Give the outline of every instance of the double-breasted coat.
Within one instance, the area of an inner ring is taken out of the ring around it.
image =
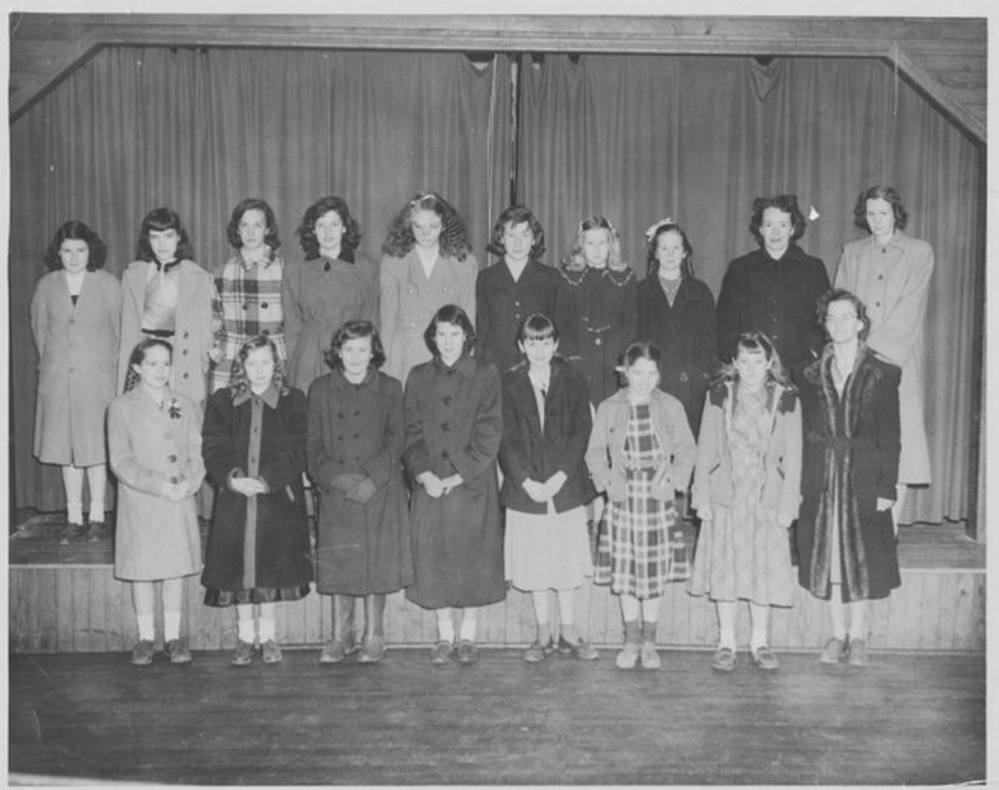
[[[307,393],[313,381],[329,372],[324,357],[338,328],[348,321],[361,319],[370,321],[377,325],[379,321],[379,269],[377,260],[343,246],[338,260],[321,257],[305,261],[287,262],[282,280],[282,292],[285,338],[288,354],[287,376],[290,385]]]
[[[852,241],[844,246],[835,277],[836,286],[852,292],[864,302],[871,324],[866,343],[873,350],[901,368],[899,399],[901,426],[901,455],[899,465],[899,482],[918,485],[931,483],[931,468],[924,419],[923,396],[924,328],[928,289],[934,267],[934,251],[928,243],[897,231],[885,246],[878,245],[872,237]]]
[[[555,512],[562,513],[587,503],[596,494],[585,463],[585,455],[592,424],[586,384],[581,374],[565,361],[552,359],[550,382],[545,398],[545,418],[543,431],[539,418],[537,401],[526,362],[503,375],[503,436],[500,448],[499,458],[504,474],[499,500],[504,507],[524,513],[547,513],[546,504],[533,501],[521,486],[529,478],[542,483],[561,470],[568,478],[553,500]]]
[[[540,313],[554,320],[556,302],[557,274],[555,270],[534,259],[528,261],[517,280],[514,279],[506,262],[502,259],[479,273],[476,285],[476,357],[484,362],[492,363],[501,374],[513,367],[521,357],[515,340],[522,320],[533,313]]]
[[[411,499],[411,520],[415,582],[406,590],[406,597],[425,608],[479,606],[502,600],[506,590],[503,559],[503,530],[499,505],[496,461],[502,436],[501,380],[494,366],[465,355],[449,368],[437,357],[412,369],[405,391],[404,404],[406,445],[403,457],[407,472],[413,481],[426,470],[443,479],[458,473],[464,482],[439,498],[432,498],[420,484],[416,486]]]
[[[402,258],[383,256],[380,267],[380,333],[386,357],[385,373],[405,384],[409,373],[414,365],[431,360],[431,353],[424,340],[424,333],[436,311],[448,303],[460,306],[474,323],[476,316],[475,283],[478,267],[475,257],[469,253],[463,261],[443,255],[439,256],[428,279],[425,273],[418,253],[414,247]]]
[[[197,403],[202,403],[206,396],[210,354],[214,345],[212,326],[212,276],[194,261],[184,260],[178,263],[178,289],[175,334],[169,341],[173,347],[171,379],[171,386]],[[128,360],[135,347],[144,337],[142,329],[146,287],[151,269],[155,269],[155,263],[139,260],[130,264],[123,274],[121,289],[122,296],[121,341],[118,356],[118,392],[123,390],[128,370]]]
[[[207,545],[202,582],[207,589],[206,603],[214,605],[298,599],[313,577],[301,474],[306,468],[307,404],[305,394],[292,388],[279,393],[273,385],[261,396],[235,395],[228,388],[214,393],[208,401],[203,432],[203,452],[207,471],[216,488],[215,508]],[[252,476],[266,483],[267,492],[248,498],[229,487],[230,477]],[[262,401],[259,427],[254,424],[254,397]],[[245,593],[234,598],[220,593]],[[256,590],[252,599],[244,594]]]
[[[201,486],[205,473],[201,450],[201,408],[183,394],[167,389],[160,409],[142,385],[138,386],[115,399],[108,412],[108,436],[111,469],[119,481],[116,517],[115,550],[115,577],[130,581],[148,581],[177,578],[195,573],[201,568],[201,546],[194,492]],[[164,482],[178,483],[181,479],[187,479],[191,494],[181,501],[172,501],[160,495]]]
[[[350,383],[339,369],[316,380],[310,389],[308,404],[308,472],[320,492],[317,556],[318,590],[324,593],[359,595],[393,592],[412,583],[411,535],[408,526],[408,506],[401,464],[404,436],[402,389],[398,381],[372,368],[361,384]],[[335,480],[344,473],[357,473],[370,479],[377,488],[365,504],[349,499]]]
[[[694,436],[698,437],[705,394],[711,378],[718,368],[714,299],[709,287],[701,280],[683,275],[672,307],[657,277],[649,277],[638,288],[638,304],[637,337],[655,344],[662,353],[660,368],[662,389],[680,400],[683,405]]]
[[[808,254],[792,242],[782,257],[776,261],[762,248],[731,261],[724,277],[716,310],[719,358],[725,363],[733,358],[739,333],[759,330],[767,335],[779,352],[782,362],[790,368],[817,358],[824,346],[824,334],[816,319],[816,302],[831,286],[823,261]]]
[[[115,276],[103,270],[85,272],[81,291],[74,306],[63,269],[42,276],[37,286],[30,305],[31,330],[39,356],[33,454],[43,463],[85,467],[107,463],[105,424],[107,408],[115,396],[115,372],[121,313],[120,283]]]
[[[572,359],[585,378],[592,403],[598,404],[619,389],[619,379],[616,369],[627,346],[636,339],[638,299],[638,282],[634,270],[629,266],[619,270],[588,268],[576,272],[561,267],[558,271],[555,321],[560,333],[560,352]]]
[[[900,445],[898,397],[900,369],[861,346],[853,370],[839,395],[832,380],[833,357],[830,346],[822,357],[804,368],[799,377],[803,424],[802,504],[796,534],[800,584],[818,598],[831,598],[833,542],[838,536],[842,600],[847,601],[883,598],[901,584],[891,510],[877,511],[877,498],[895,501]]]

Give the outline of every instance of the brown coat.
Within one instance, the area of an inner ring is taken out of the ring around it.
[[[38,283],[30,307],[32,333],[39,356],[34,442],[34,455],[43,463],[85,467],[107,463],[105,423],[107,409],[115,394],[115,370],[121,310],[120,284],[115,276],[103,270],[86,272],[81,293],[73,306],[63,269],[46,274]]]

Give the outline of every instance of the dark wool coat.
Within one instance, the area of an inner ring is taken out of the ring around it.
[[[302,474],[306,466],[306,397],[292,388],[279,396],[276,407],[264,405],[260,438],[258,478],[266,483],[269,492],[256,496],[255,541],[248,547],[244,545],[247,534],[247,498],[228,487],[229,476],[244,476],[248,467],[252,404],[248,400],[236,405],[229,389],[222,389],[209,398],[205,416],[202,447],[206,469],[216,488],[214,514],[208,539],[202,583],[211,590],[286,589],[307,585],[312,579],[312,564],[303,495]],[[247,547],[253,552],[253,558],[248,556]]]
[[[402,387],[396,379],[371,369],[362,384],[350,384],[338,369],[316,380],[310,389],[308,403],[308,471],[320,494],[317,553],[318,588],[320,592],[356,595],[393,592],[412,583],[411,540],[408,525],[408,506],[401,464],[404,436]],[[350,499],[335,484],[336,476],[355,472],[371,479],[377,489],[365,504]]]
[[[763,331],[775,345],[785,366],[790,368],[813,360],[820,354],[824,344],[824,334],[816,319],[816,300],[830,288],[830,281],[823,262],[818,258],[808,255],[793,242],[780,260],[775,260],[762,248],[734,260],[730,263],[723,280],[717,307],[718,348],[720,359],[724,362],[732,359],[739,333],[751,331]]]
[[[711,379],[718,367],[714,298],[708,286],[701,280],[687,276],[683,277],[672,307],[657,277],[650,276],[639,286],[638,303],[637,337],[655,344],[662,352],[660,388],[677,398],[683,405],[695,438],[699,435],[699,431],[704,397]]]
[[[551,268],[533,259],[528,261],[518,280],[514,280],[505,261],[501,260],[478,273],[476,284],[476,358],[494,365],[501,374],[515,365],[521,357],[516,341],[521,320],[534,313],[540,313],[550,318],[555,316],[557,273]]]
[[[555,319],[560,335],[560,352],[575,363],[585,379],[591,401],[597,405],[619,389],[619,380],[616,368],[626,347],[636,339],[638,292],[637,278],[633,269],[628,267],[622,270],[588,268],[580,272],[559,268]]]
[[[554,498],[555,511],[561,513],[584,504],[596,495],[585,461],[585,454],[592,425],[589,401],[585,382],[580,374],[566,361],[552,359],[550,386],[545,398],[545,425],[542,433],[534,389],[528,375],[528,365],[519,366],[503,376],[503,436],[499,456],[504,475],[500,501],[503,506],[520,512],[542,514],[547,512],[547,505],[533,501],[521,486],[528,477],[542,484],[560,470],[569,478]]]
[[[831,598],[830,572],[831,540],[835,519],[839,518],[842,565],[842,596],[844,601],[882,598],[901,584],[891,510],[876,511],[877,497],[895,501],[900,442],[898,389],[901,370],[861,346],[855,367],[847,381],[842,398],[837,395],[830,370],[832,359],[831,350],[799,373],[803,423],[802,507],[796,531],[800,584],[818,598]],[[833,511],[838,501],[838,514]]]
[[[406,449],[403,456],[406,469],[412,481],[428,469],[442,479],[458,473],[464,482],[449,493],[434,499],[418,483],[411,499],[411,521],[415,582],[406,590],[406,597],[425,608],[480,606],[504,599],[506,589],[503,560],[503,531],[499,505],[496,461],[502,434],[502,412],[500,378],[495,368],[466,355],[449,369],[439,358],[412,368],[407,382],[404,399]]]

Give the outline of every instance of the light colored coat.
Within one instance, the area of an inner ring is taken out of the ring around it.
[[[772,430],[763,459],[765,475],[760,501],[764,509],[775,511],[779,523],[788,525],[799,516],[802,455],[801,414],[797,400],[781,385],[773,385],[769,397]],[[729,446],[734,396],[732,382],[715,385],[705,398],[692,490],[692,504],[695,509],[718,506],[731,507],[734,497],[734,486],[731,450]]]
[[[115,370],[121,310],[120,286],[116,276],[102,270],[86,272],[81,292],[74,307],[63,269],[46,274],[38,283],[30,307],[31,329],[39,357],[34,440],[34,454],[43,463],[84,467],[106,463],[105,416],[115,392]]]
[[[898,481],[907,484],[928,484],[931,480],[931,470],[924,418],[923,398],[924,326],[929,285],[934,267],[934,252],[929,244],[898,231],[883,249],[870,237],[853,241],[844,246],[835,278],[835,286],[850,291],[863,301],[871,321],[871,328],[866,345],[902,369],[899,397],[901,428],[901,452]]]
[[[625,501],[627,497],[624,450],[630,411],[629,391],[623,388],[600,404],[597,410],[586,456],[586,462],[596,488],[606,492],[610,501]],[[649,401],[652,424],[663,452],[671,459],[655,477],[653,484],[653,496],[660,501],[673,501],[677,490],[687,489],[695,457],[696,448],[683,406],[677,398],[654,388]]]
[[[386,356],[385,373],[405,384],[408,374],[414,365],[431,360],[431,354],[425,343],[423,335],[433,316],[439,308],[447,304],[455,304],[464,309],[474,327],[476,318],[475,284],[479,267],[473,255],[469,253],[463,261],[441,255],[434,265],[430,278],[426,277],[418,254],[414,247],[403,259],[384,255],[380,265],[380,333]]]
[[[140,383],[129,392],[115,399],[108,411],[108,439],[111,468],[119,482],[115,544],[115,576],[122,580],[141,581],[175,578],[196,573],[201,567],[200,539],[194,493],[177,503],[160,494],[164,482],[176,482],[183,477],[190,482],[190,491],[197,491],[204,479],[205,469],[201,452],[201,408],[179,392],[168,390],[161,411]]]
[[[169,341],[173,347],[171,386],[198,404],[205,399],[209,357],[214,341],[212,330],[212,279],[210,274],[195,262],[186,260],[179,263],[178,295],[175,335]],[[118,392],[123,390],[128,368],[128,360],[134,348],[144,337],[141,331],[147,280],[150,267],[155,265],[145,261],[134,261],[124,272],[121,285],[122,301],[121,338],[118,367]]]

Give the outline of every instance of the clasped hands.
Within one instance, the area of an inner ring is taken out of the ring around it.
[[[449,493],[456,487],[462,484],[463,480],[460,475],[456,473],[448,477],[441,479],[436,474],[431,471],[425,471],[418,476],[417,480],[424,488],[428,495],[432,498],[438,498]]]
[[[355,472],[348,472],[335,475],[331,484],[349,500],[363,504],[369,501],[376,491],[376,485],[366,474]]]
[[[567,480],[567,476],[562,470],[554,474],[545,482],[541,483],[530,478],[525,479],[522,484],[522,488],[534,502],[541,504],[551,501],[562,488]]]
[[[189,496],[193,493],[189,482],[186,477],[182,476],[174,481],[170,480],[165,481],[161,484],[160,491],[161,496],[171,501],[177,502],[181,501]]]

